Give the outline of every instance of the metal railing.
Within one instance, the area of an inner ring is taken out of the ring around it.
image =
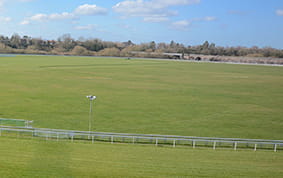
[[[164,146],[166,145],[174,147],[179,146],[189,146],[193,148],[200,147],[209,147],[213,149],[220,148],[228,148],[236,150],[239,149],[252,149],[255,151],[259,149],[273,150],[275,152],[279,150],[283,150],[283,140],[250,139],[230,138],[197,137],[187,136],[164,135],[146,134],[136,134],[120,133],[98,132],[94,132],[71,130],[54,129],[42,128],[28,128],[24,127],[4,126],[0,126],[0,136],[6,135],[13,136],[36,137],[43,138],[47,140],[58,140],[67,139],[72,141],[80,140],[84,140],[89,141],[93,143],[96,141],[101,141],[114,143],[117,142],[121,143],[144,144],[153,144],[157,146]]]
[[[18,119],[2,118],[0,118],[0,126],[6,125],[9,126],[7,125],[19,126],[23,126],[27,128],[31,128],[32,126],[33,121],[30,120]]]

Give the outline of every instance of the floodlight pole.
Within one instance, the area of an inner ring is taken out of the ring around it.
[[[91,125],[92,111],[92,102],[90,99],[90,106],[89,119],[89,132],[91,132]]]
[[[89,116],[89,125],[88,123],[89,127],[89,134],[91,131],[91,124],[92,126],[91,121],[92,115],[93,111],[92,113],[93,107],[92,101],[97,98],[95,97],[97,96],[90,95],[89,96],[85,96],[89,99],[90,103],[90,107]]]

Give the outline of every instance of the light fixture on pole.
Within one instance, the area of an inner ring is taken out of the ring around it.
[[[90,107],[89,116],[89,134],[91,131],[91,125],[92,111],[92,101],[96,99],[96,96],[91,95],[87,95],[89,96],[85,96],[89,99],[90,103]]]

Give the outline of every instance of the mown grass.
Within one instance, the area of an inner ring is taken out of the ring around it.
[[[1,177],[96,177],[191,177],[282,177],[283,156],[282,152],[263,151],[255,152],[250,150],[246,151],[221,150],[201,149],[195,149],[184,147],[169,148],[167,147],[157,147],[150,145],[111,144],[107,143],[96,143],[92,144],[84,143],[77,143],[36,140],[15,139],[0,137],[0,173]]]
[[[131,60],[111,58],[72,57],[54,56],[19,56],[15,57],[0,57],[0,117],[34,120],[34,127],[84,130],[88,130],[88,120],[89,102],[85,96],[93,93],[97,98],[94,108],[93,130],[111,132],[169,134],[195,136],[256,138],[269,139],[283,139],[282,131],[283,125],[283,67],[241,65],[197,63],[155,60],[147,60],[135,59]]]
[[[228,137],[282,139],[283,115],[282,107],[283,101],[283,68],[277,67],[218,64],[178,62],[172,61],[144,60],[137,59],[129,60],[114,58],[69,57],[58,56],[18,56],[16,57],[0,57],[0,118],[10,118],[34,120],[34,127],[84,130],[88,130],[88,120],[89,102],[85,96],[91,94],[98,96],[94,108],[94,130],[99,131],[165,134]],[[207,148],[169,147],[156,147],[152,145],[142,145],[97,143],[93,144],[82,142],[71,143],[67,141],[44,140],[17,138],[0,137],[0,177],[282,177],[283,156],[281,152],[263,151],[253,152],[252,150],[236,151],[229,149],[214,150]]]

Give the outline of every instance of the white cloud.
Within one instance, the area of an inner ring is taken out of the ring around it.
[[[168,17],[177,15],[179,13],[168,9],[169,7],[174,6],[186,5],[195,4],[200,2],[200,0],[152,0],[148,1],[138,0],[135,1],[127,0],[124,1],[118,3],[114,6],[111,8],[116,12],[122,14],[123,17],[143,17],[145,22],[146,21],[155,21],[157,22],[167,20]]]
[[[0,15],[0,23],[6,23],[11,21],[12,19],[9,17],[1,17]]]
[[[83,4],[85,5],[82,5],[76,8],[74,12],[75,14],[82,15],[102,15],[107,14],[107,9],[100,7],[96,6],[95,4],[91,5],[87,4]]]
[[[31,21],[44,22],[51,20],[62,20],[75,19],[76,17],[75,15],[70,13],[64,12],[60,14],[59,13],[47,14],[36,14],[21,22],[22,25],[26,25],[30,23]]]
[[[116,4],[113,8],[116,12],[131,14],[136,14],[140,15],[142,13],[146,13],[154,11],[152,10],[164,9],[169,7],[172,6],[189,5],[192,4],[200,3],[200,0],[154,0],[148,1],[138,0],[134,1],[126,0]]]
[[[47,17],[51,20],[62,20],[71,19],[75,19],[76,18],[74,14],[65,12],[64,12],[60,14],[58,13],[51,14]]]
[[[156,16],[151,16],[147,17],[144,17],[143,21],[144,20],[146,22],[164,22],[169,20],[169,18],[168,17]]]
[[[7,1],[9,0],[0,0],[0,8],[2,8],[6,2],[11,2],[12,0]],[[23,2],[27,2],[36,1],[34,0],[16,0],[15,1]]]
[[[0,0],[0,8],[2,8],[6,2],[10,2],[13,0]],[[27,2],[36,1],[34,0],[14,0],[14,1],[18,2],[16,1],[21,2]]]
[[[204,21],[215,21],[216,19],[216,17],[210,16],[206,16],[208,17],[204,17],[203,20]]]
[[[94,30],[95,28],[95,26],[90,24],[89,25],[81,26],[76,26],[75,29],[78,30]]]
[[[150,4],[150,2],[143,2],[142,0],[138,0],[136,1],[124,1],[119,3],[112,7],[115,12],[120,13],[126,16],[146,16],[150,14],[154,14],[157,9]]]
[[[207,17],[195,18],[194,18],[190,20],[196,22],[207,21],[215,21],[217,18],[213,16],[205,16]]]
[[[30,21],[28,20],[22,20],[24,21],[20,22],[20,25],[29,25],[30,23]]]
[[[0,8],[2,8],[4,6],[5,0],[0,0]]]
[[[200,0],[152,0],[152,5],[156,5],[154,6],[161,8],[165,8],[171,6],[186,5],[188,5],[200,3]]]
[[[217,20],[216,19],[216,17],[212,16],[206,16],[208,17],[196,18],[188,20],[183,20],[177,21],[172,23],[171,26],[173,29],[180,30],[187,30],[193,23],[198,22],[205,22],[203,21],[208,22]]]
[[[171,24],[172,29],[173,28],[179,30],[187,30],[188,28],[191,24],[192,23],[188,20],[182,20],[174,22]]]
[[[30,20],[35,21],[44,21],[48,20],[48,15],[44,14],[37,14],[32,16],[31,15]]]
[[[278,9],[277,11],[276,9],[276,14],[279,16],[283,16],[283,10],[282,9]]]
[[[73,20],[78,18],[81,16],[85,16],[90,15],[88,16],[95,15],[103,15],[107,13],[107,10],[103,8],[93,5],[85,4],[78,7],[72,12],[71,13],[67,12],[60,13],[46,14],[41,14],[43,13],[36,14],[22,21],[20,24],[25,25],[30,24],[32,21],[43,22],[55,20]]]

